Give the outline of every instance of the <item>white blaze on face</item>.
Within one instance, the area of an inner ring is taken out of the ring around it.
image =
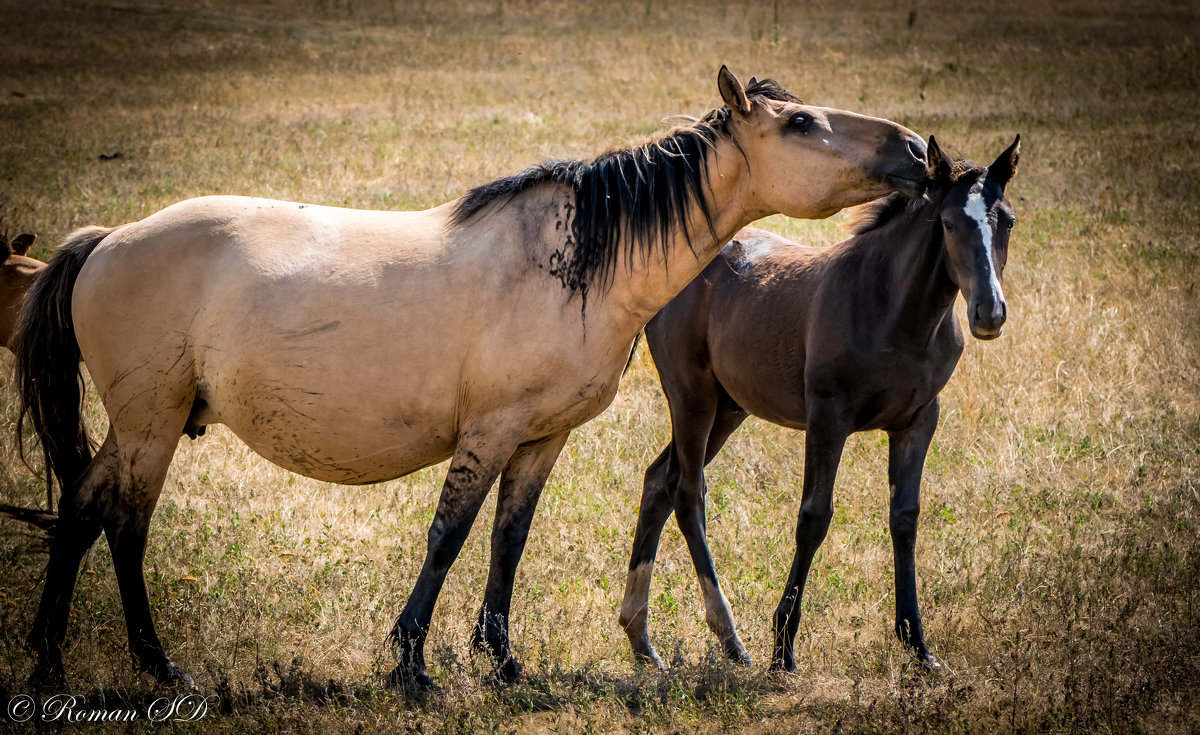
[[[1001,286],[997,278],[995,264],[993,257],[993,230],[988,221],[987,213],[988,209],[984,201],[981,184],[972,188],[963,211],[970,218],[976,222],[982,238],[982,243],[988,266],[989,286],[999,299],[1002,293]]]

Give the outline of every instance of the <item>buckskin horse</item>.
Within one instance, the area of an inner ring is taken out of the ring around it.
[[[924,197],[912,203],[899,193],[863,207],[852,238],[832,248],[803,247],[771,233],[747,228],[646,326],[646,338],[671,410],[672,440],[647,470],[620,619],[637,659],[662,665],[647,635],[648,594],[660,533],[673,510],[696,569],[706,606],[706,622],[722,644],[726,657],[747,664],[751,661],[738,635],[706,542],[704,469],[748,415],[806,432],[803,490],[796,531],[796,553],[773,623],[772,669],[796,670],[793,650],[805,581],[815,552],[827,533],[833,514],[833,486],[845,441],[850,433],[882,428],[889,436],[890,528],[894,551],[896,602],[895,632],[923,663],[937,667],[926,645],[917,603],[914,554],[922,468],[939,416],[939,394],[956,367],[965,342],[951,307],[962,292],[971,334],[984,341],[998,337],[1007,315],[1001,280],[1014,216],[1003,192],[1017,168],[1020,136],[987,169],[945,155],[931,136],[928,147],[929,187]]]
[[[743,225],[774,212],[816,219],[899,190],[916,191],[925,184],[925,141],[890,121],[805,104],[770,79],[742,84],[723,66],[717,80],[724,107],[644,144],[606,153],[590,161],[550,161],[479,187],[457,200],[423,212],[363,211],[241,197],[208,197],[184,201],[121,228],[85,228],[68,237],[32,290],[18,332],[17,363],[24,417],[31,419],[61,493],[42,598],[30,637],[37,680],[66,685],[61,650],[78,564],[102,530],[110,546],[135,663],[164,682],[190,680],[166,655],[153,626],[142,569],[148,526],[179,437],[219,422],[273,463],[318,480],[350,484],[378,483],[451,458],[419,575],[391,634],[399,660],[389,682],[431,686],[422,652],[437,596],[490,487],[500,477],[489,572],[473,644],[491,652],[499,678],[512,681],[521,673],[507,637],[512,585],[539,494],[571,429],[598,415],[611,401],[637,335],[649,319],[696,275]],[[78,362],[82,355],[109,418],[109,433],[93,458],[80,416]]]

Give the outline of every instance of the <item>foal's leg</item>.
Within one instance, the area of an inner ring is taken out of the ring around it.
[[[937,398],[920,409],[909,426],[901,430],[889,431],[889,483],[891,491],[890,514],[890,529],[893,543],[895,570],[896,602],[895,631],[900,640],[911,648],[918,659],[935,668],[939,666],[927,649],[917,603],[914,553],[919,512],[919,493],[923,467],[929,445],[936,429],[939,413],[939,403]]]
[[[435,604],[449,569],[462,547],[478,512],[491,486],[517,448],[520,432],[510,425],[492,425],[498,428],[491,432],[465,430],[460,437],[446,477],[433,522],[428,533],[427,554],[413,591],[390,633],[400,657],[400,663],[390,674],[389,681],[395,685],[430,687],[434,684],[427,674],[423,649]]]
[[[635,661],[650,663],[662,669],[663,664],[650,642],[647,625],[649,588],[658,546],[663,527],[673,508],[667,488],[669,467],[672,462],[673,444],[669,444],[646,470],[638,519],[628,573],[625,594],[618,622],[626,632],[631,644]]]
[[[503,681],[512,682],[520,677],[522,667],[512,653],[509,636],[509,618],[515,573],[526,543],[531,522],[544,485],[569,435],[564,433],[518,449],[503,471],[491,541],[491,560],[484,600],[472,639],[473,646],[486,647],[494,659],[498,675]]]
[[[810,417],[806,440],[806,452],[804,485],[796,532],[797,549],[781,601],[773,617],[774,644],[771,668],[795,672],[794,642],[801,616],[801,604],[805,582],[815,553],[826,536],[833,514],[833,487],[848,431],[840,428],[844,423],[837,420],[812,420],[813,413],[810,401]]]
[[[718,386],[706,394],[716,396],[716,408],[707,421],[701,410],[688,410],[696,407],[673,406],[673,429],[677,432],[668,448],[664,450],[646,472],[643,493],[623,604],[619,621],[629,637],[636,661],[648,662],[660,667],[662,663],[650,643],[647,626],[649,587],[661,532],[667,518],[673,509],[689,548],[705,598],[707,623],[722,642],[727,658],[749,665],[750,659],[737,635],[731,611],[717,579],[712,559],[707,547],[704,505],[706,490],[702,471],[724,445],[730,435],[748,415],[732,403]],[[690,446],[694,447],[704,440],[702,454],[696,449],[689,450],[701,461],[692,465],[693,477],[689,485],[683,468],[688,464],[679,460],[680,433],[686,436]],[[708,428],[702,438],[694,431],[695,427]],[[709,404],[700,401],[699,409]]]

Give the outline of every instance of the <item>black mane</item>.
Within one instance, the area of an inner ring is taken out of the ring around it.
[[[981,174],[985,169],[962,157],[955,157],[950,160],[950,175],[948,180],[940,183],[935,182],[923,197],[911,198],[899,192],[894,192],[884,197],[856,208],[849,226],[853,236],[862,235],[879,229],[905,214],[914,214],[922,209],[929,201],[939,201],[950,187],[968,176]]]
[[[693,124],[646,143],[605,153],[592,160],[551,160],[470,190],[455,206],[451,222],[461,225],[493,204],[502,206],[534,186],[547,183],[571,186],[574,192],[574,211],[571,220],[571,236],[574,246],[551,263],[551,273],[559,277],[564,285],[585,298],[591,285],[609,286],[619,257],[632,267],[636,253],[645,260],[666,249],[671,232],[680,227],[690,243],[693,231],[688,215],[692,203],[698,204],[707,227],[713,230],[713,213],[704,191],[707,154],[719,139],[729,137],[730,110],[722,105]],[[754,81],[745,89],[749,98],[800,102],[772,79]]]

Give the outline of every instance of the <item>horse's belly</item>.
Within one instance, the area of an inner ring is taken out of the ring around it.
[[[224,424],[256,452],[284,468],[319,480],[350,484],[377,482],[392,479],[444,460],[452,454],[455,442],[454,390],[425,386],[426,391],[407,390],[393,382],[370,379],[362,369],[356,374],[332,370],[310,370],[298,367],[264,371],[244,364],[242,369],[229,374],[213,369],[201,388],[207,422]]]
[[[318,412],[302,415],[289,408],[280,410],[271,409],[221,419],[233,432],[257,453],[286,469],[320,480],[345,484],[362,484],[390,480],[444,460],[453,454],[455,441],[448,429],[448,421],[441,430],[426,426],[407,425],[402,419],[387,419],[381,416],[359,417],[357,421],[349,422],[343,417],[324,417]]]

